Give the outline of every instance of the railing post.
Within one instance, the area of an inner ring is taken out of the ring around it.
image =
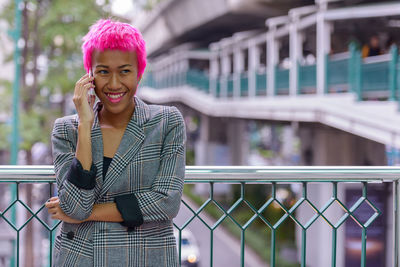
[[[324,60],[325,68],[325,94],[328,94],[329,92],[329,66],[330,56],[331,55],[327,54],[325,56],[325,62]]]
[[[210,47],[212,54],[210,59],[210,63],[209,82],[209,94],[212,96],[217,97],[217,84],[219,81],[219,68],[220,70],[219,61],[218,47],[214,44],[210,45]]]
[[[240,44],[236,44],[236,47],[234,48],[233,61],[233,65],[234,69],[233,70],[233,98],[237,98],[241,97],[242,92],[241,83],[241,75],[244,71],[244,56],[243,52],[239,46],[238,45]]]
[[[275,35],[276,31],[276,27],[272,27],[267,34],[267,64],[266,77],[268,77],[266,83],[267,81],[267,96],[272,96],[276,95],[276,67],[279,61],[279,43]]]
[[[362,88],[361,90],[362,84],[362,62],[361,53],[359,50],[356,46],[356,44],[352,42],[349,46],[350,55],[349,62],[349,80],[351,91],[355,93],[357,95],[357,99],[358,101],[362,100]]]
[[[355,92],[354,91],[354,67],[355,51],[356,49],[355,44],[354,42],[350,42],[348,50],[349,50],[348,69],[348,80],[347,82],[349,86],[349,91]]]
[[[250,42],[248,50],[248,63],[249,61],[248,68],[248,97],[253,99],[256,95],[257,81],[257,76],[256,71],[259,67],[260,55],[258,46],[253,42]]]
[[[299,15],[292,15],[291,19],[290,28],[289,42],[290,58],[289,83],[289,95],[292,96],[298,95],[300,91],[299,84],[300,79],[299,74],[299,60],[302,56],[302,50],[303,36],[301,32],[299,31],[298,26],[300,20]]]
[[[357,96],[357,100],[360,101],[362,100],[362,60],[361,51],[357,50],[355,56],[355,68],[356,72],[355,79],[355,89]]]
[[[326,65],[325,61],[326,59],[326,55],[329,54],[331,46],[331,36],[332,26],[330,22],[326,21],[325,14],[327,6],[325,5],[320,5],[319,10],[316,15],[317,21],[317,54],[316,75],[317,75],[316,79],[317,95],[321,95],[325,94],[326,90],[325,85],[326,87]]]
[[[396,45],[392,45],[391,48],[390,53],[391,51],[391,60],[389,64],[389,85],[390,95],[389,100],[393,101],[396,100],[397,79],[397,73],[398,53],[398,49]]]
[[[231,60],[229,54],[229,52],[227,48],[223,48],[225,49],[224,51],[223,49],[221,62],[222,66],[222,72],[221,79],[222,77],[220,92],[220,96],[224,97],[224,98],[228,97],[228,82],[230,75],[231,71]]]
[[[350,55],[349,62],[349,82],[351,90],[351,91],[357,95],[357,99],[358,101],[362,100],[362,87],[361,89],[362,83],[362,70],[361,72],[362,66],[362,62],[361,53],[357,46],[353,41],[349,46]]]
[[[399,194],[399,180],[395,180],[393,184],[393,215],[394,235],[394,240],[393,249],[394,247],[393,256],[394,256],[393,261],[393,265],[394,267],[399,266],[399,257],[400,253],[399,249],[399,240],[400,236],[399,230],[400,224],[399,203],[400,205]]]

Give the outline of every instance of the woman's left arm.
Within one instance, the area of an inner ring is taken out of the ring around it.
[[[110,203],[94,204],[93,207],[92,212],[88,218],[82,221],[78,220],[72,218],[67,216],[60,207],[59,202],[59,197],[53,197],[48,200],[45,205],[51,215],[51,219],[57,219],[68,223],[72,223],[77,224],[88,221],[98,221],[119,222],[123,222],[123,219],[115,203]]]

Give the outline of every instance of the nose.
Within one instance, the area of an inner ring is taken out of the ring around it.
[[[112,74],[109,81],[108,88],[111,90],[119,90],[121,88],[121,84],[119,76],[116,74]]]

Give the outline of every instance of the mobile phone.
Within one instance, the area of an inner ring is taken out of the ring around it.
[[[96,93],[95,95],[94,85],[94,81],[91,81],[91,82],[93,85],[93,87],[88,90],[88,96],[93,96],[94,94],[95,98],[95,102],[99,101],[98,100]],[[89,71],[89,76],[92,77],[93,77],[93,73],[91,69]]]

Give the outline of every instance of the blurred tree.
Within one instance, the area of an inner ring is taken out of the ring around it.
[[[10,81],[4,80],[0,80],[0,151],[9,149],[9,138],[11,133],[11,129],[9,124],[8,124],[6,111],[11,109],[11,101],[9,101],[11,98],[11,90],[12,86]]]

